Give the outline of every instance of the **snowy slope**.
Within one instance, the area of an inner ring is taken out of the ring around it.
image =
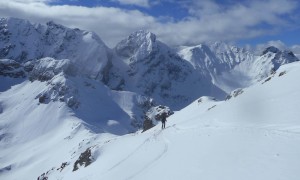
[[[300,88],[299,83],[295,83],[300,76],[300,63],[296,62],[278,68],[277,72],[260,83],[243,90],[241,94],[226,101],[218,101],[210,97],[202,97],[185,108],[168,118],[167,128],[161,132],[159,125],[143,133],[139,132],[122,136],[115,136],[108,134],[103,134],[96,135],[78,126],[78,119],[69,114],[65,106],[59,107],[63,104],[50,102],[47,111],[56,113],[55,118],[44,116],[45,120],[41,121],[38,129],[27,129],[27,133],[16,139],[17,145],[5,145],[6,140],[1,142],[1,166],[0,176],[4,179],[34,179],[43,174],[50,179],[135,179],[232,179],[282,179],[297,180],[300,175],[298,170],[300,153],[300,123],[299,119],[300,113],[298,109]],[[92,164],[73,172],[73,165],[79,155],[90,147],[92,156]],[[3,110],[0,118],[7,116],[6,107],[17,102],[11,102],[9,96],[13,91],[26,86],[22,84],[13,88],[5,94],[1,94],[1,106]],[[17,126],[22,133],[26,131],[22,127],[30,127],[26,120]],[[43,105],[34,104],[36,110],[31,113],[36,113],[42,109]],[[49,133],[36,137],[38,133],[42,132],[46,129]],[[61,169],[63,162],[67,162],[67,166]],[[22,103],[14,108],[24,108]],[[21,97],[25,90],[20,94],[15,94]],[[47,143],[40,143],[47,139]]]
[[[31,69],[27,74],[30,80],[22,78],[1,77],[1,88],[5,91],[0,93],[0,144],[1,148],[0,155],[1,162],[0,171],[0,176],[7,171],[16,170],[16,175],[20,177],[27,177],[29,179],[35,179],[45,171],[47,171],[49,166],[67,161],[80,155],[81,149],[86,148],[88,142],[99,134],[110,137],[127,134],[135,131],[142,126],[142,119],[145,111],[152,106],[151,99],[144,97],[132,92],[120,92],[112,91],[97,80],[78,75],[69,59],[57,60],[50,58],[44,58],[33,62]],[[33,173],[28,175],[28,169]],[[6,65],[11,61],[5,60]],[[10,175],[3,179],[9,179]]]
[[[299,112],[297,106],[300,102],[298,97],[300,88],[299,84],[295,83],[299,77],[300,63],[293,63],[280,68],[270,81],[245,89],[243,94],[224,102],[216,102],[210,98],[205,98],[200,102],[196,101],[168,119],[169,127],[165,130],[161,131],[159,126],[143,134],[125,136],[102,147],[101,152],[94,164],[80,172],[72,174],[66,172],[65,179],[78,177],[92,179],[201,179],[284,179],[295,180],[299,178],[298,168],[300,164],[298,160],[300,156],[300,129]],[[124,146],[127,142],[131,142],[131,146]],[[118,151],[118,147],[122,147],[122,152]]]

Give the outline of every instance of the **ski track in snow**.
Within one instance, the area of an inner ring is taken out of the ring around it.
[[[152,160],[146,164],[135,173],[131,176],[127,178],[126,179],[126,180],[130,180],[134,178],[142,173],[150,167],[160,159],[167,153],[169,147],[168,142],[168,141],[164,136],[163,138],[164,143],[164,147],[163,151],[159,154]],[[164,130],[160,130],[159,133],[155,134],[157,136],[163,133],[160,133]],[[155,138],[156,140],[156,137]]]
[[[241,126],[235,125],[213,125],[205,124],[196,126],[188,127],[181,127],[175,124],[171,126],[178,132],[188,132],[192,130],[196,130],[197,131],[203,129],[220,129],[224,130],[241,131],[261,131],[271,134],[282,136],[286,136],[286,137],[294,135],[298,136],[300,133],[299,131],[295,131],[286,129],[275,129],[276,127],[273,128],[261,126],[247,126],[239,125]]]
[[[108,169],[106,173],[110,172],[114,169],[126,162],[126,160],[127,160],[134,156],[142,147],[153,139],[156,140],[159,138],[163,140],[164,144],[164,146],[163,151],[156,156],[150,161],[143,166],[136,172],[134,173],[130,176],[124,179],[129,180],[130,180],[134,178],[144,172],[148,168],[164,156],[167,152],[169,147],[168,143],[169,141],[164,137],[160,138],[161,133],[162,135],[163,130],[159,130],[149,137],[138,146],[135,150],[130,153],[124,158],[117,163],[109,169]],[[173,126],[169,126],[165,129],[167,129],[170,127],[174,127],[174,124]]]
[[[133,151],[124,158],[117,163],[109,169],[108,169],[107,173],[108,172],[114,169],[125,162],[125,161],[131,157],[138,151],[148,142],[150,142],[150,140],[154,138],[155,140],[156,138],[159,134],[160,134],[162,130],[159,130],[159,131],[148,138],[142,143]]]

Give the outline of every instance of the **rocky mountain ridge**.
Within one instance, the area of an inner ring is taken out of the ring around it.
[[[110,57],[110,50],[95,33],[81,30],[68,28],[50,21],[46,25],[36,24],[31,24],[29,21],[15,18],[0,18],[0,59],[11,59],[20,63],[40,59],[44,57],[50,57],[56,59],[70,59],[79,68],[80,72],[94,78],[96,78],[106,65],[108,60]]]
[[[131,92],[152,99],[155,105],[165,105],[174,110],[178,110],[184,107],[199,97],[205,95],[223,99],[234,89],[247,87],[266,77],[281,66],[298,60],[292,52],[282,51],[274,47],[267,48],[260,56],[256,56],[242,48],[219,42],[188,47],[181,47],[178,51],[159,41],[153,33],[144,30],[136,31],[118,43],[114,49],[109,49],[95,33],[81,30],[68,28],[50,21],[46,25],[32,24],[26,20],[11,18],[0,18],[0,46],[1,72],[2,76],[19,77],[28,76],[30,80],[49,81],[55,76],[62,72],[65,76],[83,76],[100,81],[110,89],[117,92]]]

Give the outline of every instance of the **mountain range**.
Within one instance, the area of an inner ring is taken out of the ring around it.
[[[240,100],[242,104],[246,104],[256,91],[262,94],[264,88],[268,90],[267,82],[272,81],[270,86],[280,89],[275,91],[276,95],[282,91],[279,84],[285,76],[293,79],[297,74],[295,69],[299,68],[299,60],[292,51],[282,50],[272,46],[265,49],[258,55],[245,49],[222,42],[205,43],[194,46],[183,46],[172,48],[157,39],[156,35],[145,30],[136,31],[123,39],[113,48],[108,48],[97,34],[76,28],[69,28],[51,21],[45,24],[34,24],[26,20],[11,18],[0,18],[0,149],[0,175],[7,179],[17,179],[25,176],[28,171],[32,172],[27,179],[67,179],[73,177],[72,172],[77,173],[88,171],[81,167],[99,163],[96,159],[108,150],[115,152],[114,145],[105,145],[114,140],[118,148],[130,144],[131,136],[140,136],[131,141],[142,145],[135,148],[124,148],[125,155],[121,154],[114,166],[106,160],[110,169],[102,168],[104,179],[126,179],[110,175],[129,160],[133,162],[135,153],[147,153],[142,151],[143,145],[158,147],[158,151],[168,151],[168,140],[158,141],[158,145],[146,144],[161,133],[156,126],[142,135],[139,130],[143,128],[144,122],[150,118],[153,126],[160,122],[154,119],[162,112],[167,111],[174,123],[166,135],[174,139],[171,130],[186,131],[178,126],[184,118],[190,119],[201,128],[215,125],[207,119],[215,119],[210,111],[216,111],[217,116],[237,107],[235,100],[250,89],[248,95]],[[196,123],[193,113],[204,118],[206,122]],[[155,149],[149,147],[153,155],[158,155],[157,160],[164,154],[156,153]],[[141,174],[137,173],[127,179],[137,178]],[[194,106],[204,103],[198,111]],[[192,129],[187,121],[186,129]],[[291,70],[291,75],[282,76]],[[220,117],[216,126],[221,126]],[[235,102],[227,106],[225,102]],[[155,165],[150,163],[145,169]],[[221,109],[214,110],[219,104]],[[58,174],[66,167],[63,174]],[[111,158],[109,154],[103,158]],[[98,179],[92,175],[90,179]],[[194,135],[187,133],[187,137]],[[278,80],[272,79],[282,77]]]

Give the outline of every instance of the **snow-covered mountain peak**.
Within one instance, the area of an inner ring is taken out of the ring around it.
[[[207,45],[203,44],[198,44],[200,45],[188,47],[184,48],[177,53],[184,59],[190,62],[194,67],[195,68],[201,70],[202,72],[207,70],[207,68],[213,68],[214,64],[218,63],[217,57],[215,55]]]
[[[50,31],[53,33],[59,35],[59,34],[63,34],[65,39],[74,38],[73,36],[76,36],[76,34],[82,34],[84,38],[82,39],[85,40],[90,39],[90,41],[95,41],[104,46],[106,46],[100,37],[95,33],[91,31],[79,30],[81,29],[76,28],[74,29],[66,27],[60,24],[54,22],[54,21],[50,21],[46,23],[46,29],[44,29]],[[39,23],[37,26],[40,27],[41,27]]]
[[[222,41],[218,41],[214,42],[208,42],[207,45],[208,46],[217,54],[220,54],[232,51],[233,52],[246,51],[242,48],[240,48],[236,46],[226,43]]]
[[[50,28],[55,29],[64,29],[62,30],[66,29],[66,27],[60,24],[58,24],[53,21],[49,21],[45,24]]]
[[[268,62],[272,64],[273,65],[273,69],[274,71],[278,69],[281,65],[294,62],[299,60],[294,54],[292,51],[286,50],[280,50],[277,48],[273,46],[269,46],[271,47],[266,48],[263,52],[260,57],[261,61],[266,62]]]
[[[27,35],[32,33],[34,29],[34,28],[31,23],[27,20],[26,20],[15,18],[9,17],[11,18],[0,18],[0,58],[1,58],[6,54],[8,50],[5,51],[2,49],[7,48],[13,48],[13,44],[8,44],[8,43],[10,40],[15,34],[19,34],[23,36],[27,36]],[[20,38],[21,43],[23,43],[22,41],[23,37],[21,40]],[[3,44],[7,45],[3,47],[2,44]]]
[[[196,55],[205,53],[210,52],[211,52],[211,50],[207,45],[203,44],[199,44],[199,45],[187,47],[182,49],[182,50],[188,52],[186,53],[191,53],[191,55]]]
[[[207,95],[216,96],[221,99],[226,94],[210,82],[210,76],[193,67],[191,63],[183,59],[172,49],[160,41],[155,39],[153,34],[144,31],[140,31],[134,33],[124,40],[119,43],[115,49],[118,56],[121,61],[128,65],[122,74],[126,74],[127,77],[120,81],[122,83],[113,83],[113,77],[117,76],[112,73],[108,84],[122,84],[123,91],[124,90],[134,91],[146,96],[153,97],[157,103],[169,106],[171,109],[176,110],[180,109],[202,95]],[[211,64],[208,60],[206,61],[199,59],[203,63]],[[203,45],[204,51],[209,49],[207,46]],[[205,81],[208,77],[209,81]]]
[[[188,50],[192,50],[191,51],[196,53],[203,52],[211,51],[209,47],[207,45],[203,44],[200,44],[198,45],[185,48]]]
[[[208,74],[209,76],[214,75],[219,75],[232,69],[237,65],[244,61],[248,61],[253,59],[253,55],[249,52],[245,51],[245,49],[230,45],[223,42],[218,41],[216,42],[206,44],[202,44],[195,46],[182,48],[178,53],[182,58],[187,60],[192,63],[192,64],[196,69],[200,69],[204,73]]]
[[[130,39],[134,39],[136,40],[138,44],[145,41],[145,40],[147,41],[151,41],[155,42],[156,38],[156,35],[150,32],[151,31],[144,30],[141,30],[137,31],[133,33],[129,36]]]
[[[268,53],[278,53],[280,50],[277,48],[273,46],[268,46],[270,47],[265,48],[265,51],[264,49],[261,55],[264,55]]]
[[[140,31],[133,32],[133,33],[129,35],[127,39],[131,41],[135,41],[136,44],[141,45],[145,43],[149,43],[151,42],[155,43],[156,39],[156,35],[146,30],[138,30]]]
[[[13,59],[20,63],[33,60],[40,59],[46,57],[51,57],[57,59],[70,59],[78,68],[82,74],[95,78],[101,78],[102,71],[106,66],[108,61],[111,56],[111,51],[102,41],[99,36],[92,32],[76,29],[72,29],[56,23],[52,21],[48,22],[46,25],[38,24],[32,24],[25,20],[13,18],[3,18],[0,22],[0,59]]]
[[[13,25],[22,25],[22,24],[27,26],[30,25],[30,22],[27,20],[17,18],[11,17],[7,17],[5,18],[0,18],[0,25],[3,26],[8,26],[6,27]]]
[[[298,60],[298,59],[292,51],[288,50],[281,50],[276,47],[272,46],[269,46],[271,47],[267,47],[262,53],[261,56],[267,56],[271,57],[269,56],[275,55],[277,59],[281,57],[282,58],[286,59],[289,62],[293,62]]]
[[[213,49],[217,51],[222,52],[230,50],[231,49],[230,47],[232,46],[230,46],[224,42],[220,41],[215,41],[217,42],[212,42],[208,43],[208,47],[209,46]]]
[[[133,33],[116,45],[115,49],[116,53],[120,56],[126,57],[132,59],[129,61],[134,61],[138,59],[142,59],[145,58],[150,55],[150,53],[157,50],[157,48],[156,35],[148,31],[142,30]]]

